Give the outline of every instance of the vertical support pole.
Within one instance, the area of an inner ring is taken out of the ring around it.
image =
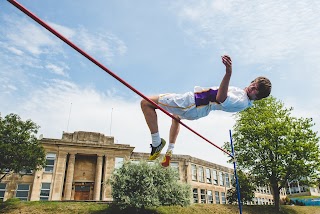
[[[240,193],[240,188],[239,184],[238,179],[236,168],[236,163],[234,149],[232,138],[232,134],[230,129],[229,131],[230,137],[230,141],[232,152],[231,152],[233,157],[234,173],[236,181],[237,194],[238,198],[239,213],[242,214],[242,207]]]

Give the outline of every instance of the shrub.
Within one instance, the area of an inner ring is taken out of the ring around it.
[[[143,160],[138,163],[125,162],[122,167],[114,171],[113,175],[111,177],[110,182],[112,189],[112,195],[115,203],[122,208],[125,209],[129,207],[139,208],[144,208],[163,205],[177,205],[186,206],[190,204],[191,198],[191,189],[189,185],[178,182],[178,173],[169,167],[164,169],[159,163],[153,164],[149,164]]]
[[[10,198],[3,203],[6,203],[8,205],[15,205],[20,203],[22,201],[18,198]]]

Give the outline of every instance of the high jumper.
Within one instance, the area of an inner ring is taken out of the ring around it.
[[[226,71],[219,87],[215,87],[205,88],[196,86],[193,92],[189,92],[182,94],[173,94],[175,93],[163,94],[149,97],[149,99],[156,103],[175,117],[172,121],[169,136],[169,146],[161,164],[165,167],[169,166],[173,150],[180,128],[180,119],[195,120],[207,116],[212,110],[220,110],[228,112],[238,112],[252,106],[254,100],[259,100],[268,97],[271,91],[271,83],[269,79],[265,77],[258,77],[252,81],[250,85],[243,89],[235,87],[229,86],[230,79],[232,74],[232,61],[230,56],[224,55],[222,58],[222,62],[226,67]],[[158,127],[156,111],[157,107],[144,99],[141,102],[141,107],[151,134],[152,141],[151,148],[150,160],[156,159],[160,154],[166,143],[164,139],[160,137]]]

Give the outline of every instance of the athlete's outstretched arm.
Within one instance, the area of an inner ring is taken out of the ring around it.
[[[227,96],[228,89],[230,80],[232,73],[232,61],[230,57],[231,56],[225,55],[223,56],[222,57],[222,61],[223,63],[226,67],[226,72],[220,84],[220,85],[216,99],[219,103],[223,103],[226,100]]]

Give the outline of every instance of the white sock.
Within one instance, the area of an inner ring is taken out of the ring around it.
[[[173,143],[169,143],[167,151],[173,151],[174,147],[175,144]]]
[[[152,140],[152,146],[155,147],[159,146],[161,142],[161,138],[160,137],[159,132],[151,134]]]

